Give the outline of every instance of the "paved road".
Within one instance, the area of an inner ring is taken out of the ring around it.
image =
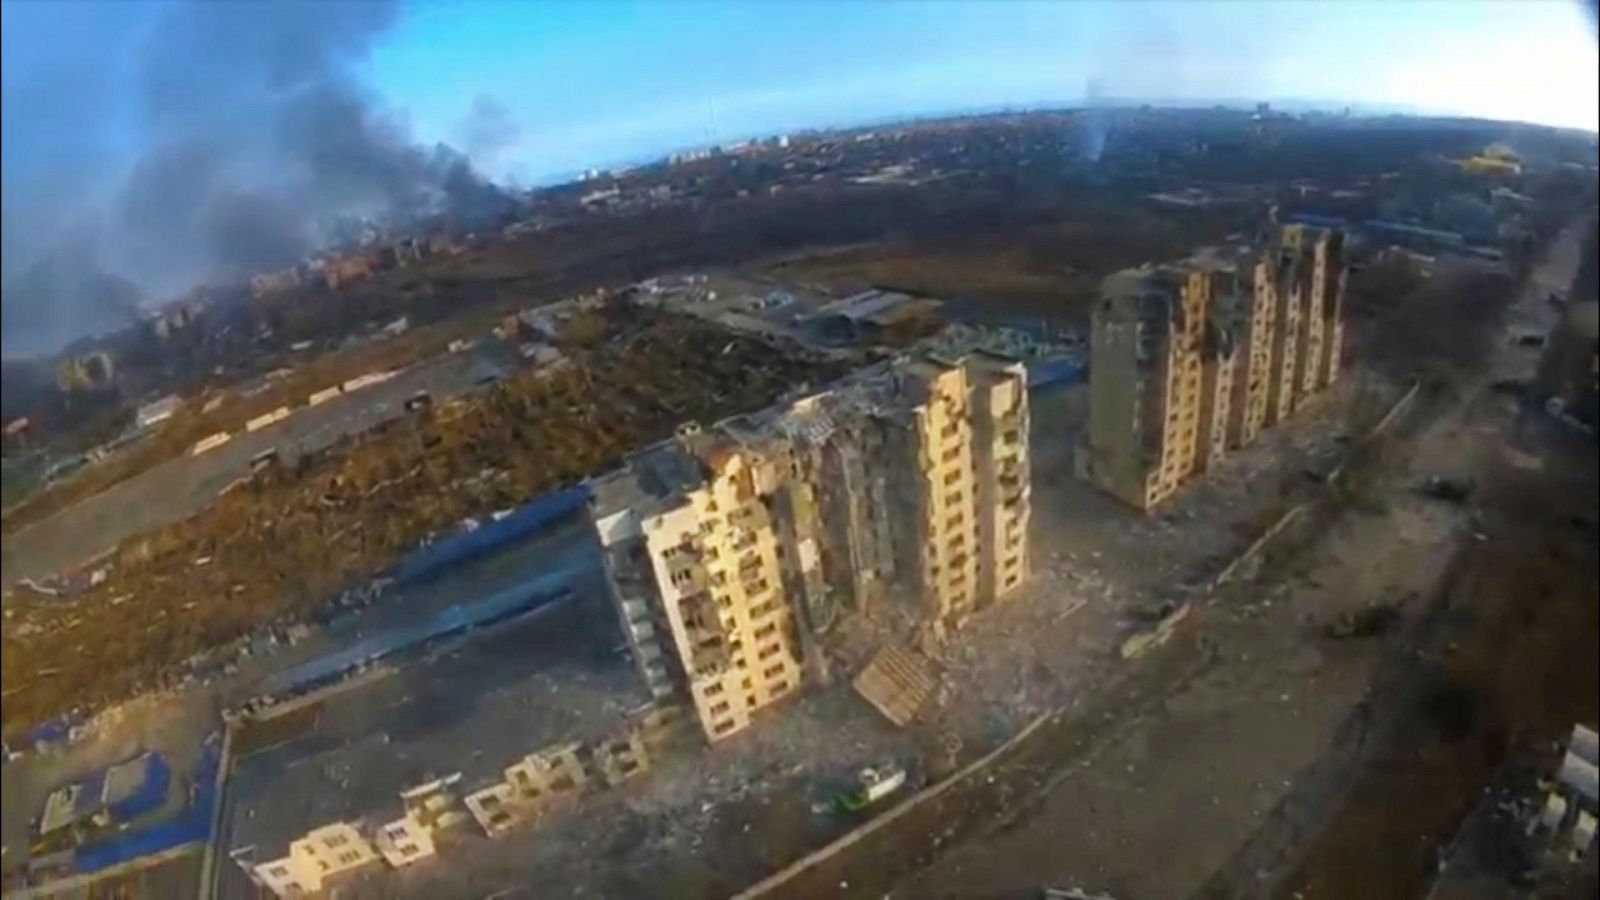
[[[134,536],[190,516],[208,507],[223,487],[249,473],[251,458],[274,446],[290,461],[297,455],[325,448],[346,435],[363,431],[402,413],[404,401],[423,388],[442,398],[471,389],[488,360],[478,351],[441,356],[412,367],[391,380],[313,407],[299,408],[283,423],[254,433],[241,433],[224,446],[200,456],[184,455],[162,463],[77,504],[6,537],[0,555],[3,586],[27,578],[44,578],[82,564]]]

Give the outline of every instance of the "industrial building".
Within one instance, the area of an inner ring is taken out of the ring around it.
[[[1087,444],[1079,453],[1079,473],[1126,502],[1146,510],[1159,504],[1188,480],[1215,464],[1228,450],[1250,444],[1266,428],[1284,420],[1339,376],[1343,336],[1343,298],[1347,273],[1343,232],[1300,225],[1283,226],[1265,251],[1246,248],[1207,249],[1179,262],[1123,270],[1106,278],[1093,316],[1090,425]]]
[[[1030,513],[1026,371],[1021,363],[980,353],[956,360],[920,355],[871,367],[814,394],[704,429],[688,426],[672,439],[637,453],[619,470],[591,481],[591,512],[620,620],[640,676],[655,697],[687,699],[708,740],[715,742],[742,730],[759,710],[795,692],[806,680],[830,678],[818,640],[844,612],[898,599],[937,640],[980,608],[1014,591],[1028,575],[1027,538]]]

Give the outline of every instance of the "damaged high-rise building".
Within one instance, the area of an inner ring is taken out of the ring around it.
[[[1180,262],[1124,270],[1106,278],[1093,318],[1090,427],[1087,444],[1080,449],[1080,472],[1106,491],[1139,508],[1152,508],[1174,493],[1181,484],[1218,462],[1228,449],[1250,444],[1265,429],[1289,417],[1304,401],[1338,379],[1342,344],[1342,304],[1347,270],[1342,232],[1298,226],[1283,227],[1268,250],[1206,250]]]
[[[1030,508],[1026,374],[1022,364],[976,353],[959,361],[917,356],[875,366],[798,400],[706,428],[685,428],[676,437],[632,456],[622,469],[591,481],[591,512],[622,626],[640,674],[656,697],[686,697],[709,741],[740,731],[757,711],[812,681],[830,677],[819,640],[842,614],[881,603],[904,601],[932,636],[942,636],[983,606],[1015,591],[1026,578]]]

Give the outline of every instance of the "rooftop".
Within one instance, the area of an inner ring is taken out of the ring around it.
[[[589,483],[594,514],[598,519],[630,509],[643,517],[659,512],[674,504],[674,500],[703,481],[705,472],[699,461],[690,454],[679,439],[672,438],[629,455],[623,467],[593,478]]]
[[[981,350],[974,350],[966,355],[963,360],[967,367],[969,379],[976,383],[990,385],[1003,382],[1015,377],[1026,377],[1026,367],[1024,363],[1001,355]]]
[[[1195,251],[1184,263],[1187,265],[1211,271],[1228,271],[1242,268],[1241,263],[1251,252],[1249,247],[1241,245],[1205,246]]]
[[[595,620],[597,604],[567,600],[439,651],[431,658],[327,699],[305,733],[237,760],[232,779],[233,811],[228,842],[231,847],[257,846],[257,859],[272,858],[310,829],[336,821],[390,820],[401,814],[401,792],[424,782],[460,771],[466,792],[500,779],[504,768],[527,754],[559,742],[593,738],[609,733],[649,699],[626,659],[614,653],[614,637]]]
[[[858,320],[869,319],[889,311],[913,299],[904,294],[879,290],[869,290],[824,305],[817,311],[817,315],[841,315]]]

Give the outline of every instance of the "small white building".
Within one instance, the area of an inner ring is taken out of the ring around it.
[[[475,820],[490,838],[499,837],[519,824],[520,818],[513,809],[518,792],[510,783],[498,782],[465,796],[464,803]]]
[[[253,871],[260,883],[283,899],[321,891],[328,881],[376,862],[380,857],[372,845],[351,822],[338,822],[315,829],[290,844],[288,856],[256,865]]]
[[[440,830],[448,829],[463,823],[470,817],[457,790],[463,776],[459,771],[403,791],[400,795],[407,817],[414,819],[432,834]]]
[[[407,815],[378,827],[374,842],[378,851],[391,866],[399,868],[436,856],[436,848],[431,829],[413,815]]]

